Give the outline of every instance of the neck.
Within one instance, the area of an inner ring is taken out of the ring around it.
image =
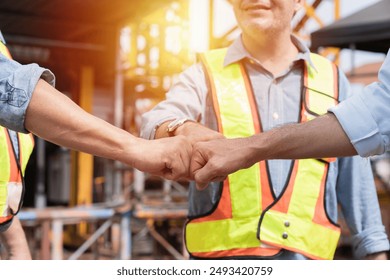
[[[243,43],[248,52],[256,59],[269,71],[275,75],[279,73],[288,67],[292,61],[298,54],[298,49],[293,43],[291,39],[291,32],[286,32],[275,35],[276,34],[263,34],[263,36],[250,37],[249,35],[245,34],[242,35]]]

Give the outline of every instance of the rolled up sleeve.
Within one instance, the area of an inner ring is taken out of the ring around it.
[[[37,83],[38,83],[39,79],[43,79],[54,86],[55,82],[55,78],[53,74],[50,70],[43,68],[36,64],[22,65],[15,61],[11,60],[0,54],[0,125],[19,132],[29,132],[25,129],[24,124],[26,111]]]
[[[374,181],[370,160],[358,156],[341,158],[340,157],[339,162],[337,182],[337,198],[341,207],[343,216],[351,234],[352,247],[355,258],[362,259],[370,254],[377,253],[389,250],[389,241],[382,220],[381,212]]]
[[[373,228],[366,229],[356,235],[352,237],[352,245],[354,250],[354,254],[357,259],[362,259],[368,255],[371,254],[388,251],[390,247],[389,242],[386,236],[385,226],[381,225],[377,225],[372,227]]]
[[[166,99],[158,104],[151,110],[143,114],[142,119],[141,133],[140,136],[146,139],[154,139],[156,130],[164,122],[178,118],[187,118],[197,122],[204,111],[204,106],[207,90],[206,84],[203,71],[200,66],[197,64],[190,67],[179,75],[179,79],[171,88],[166,95]]]
[[[350,98],[337,106],[328,110],[336,116],[339,122],[354,146],[359,155],[366,157],[372,155],[381,154],[390,149],[390,144],[389,140],[390,136],[390,55],[388,54],[386,59],[381,68],[378,76],[379,81],[368,86],[361,93],[354,95]]]

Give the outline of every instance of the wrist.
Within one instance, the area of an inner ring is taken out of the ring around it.
[[[246,137],[247,141],[246,146],[249,152],[251,161],[253,161],[253,163],[258,162],[272,158],[272,153],[273,149],[270,144],[272,139],[272,137],[270,140],[270,135],[266,133],[260,133],[247,138]]]
[[[178,118],[180,119],[176,119],[168,123],[166,130],[167,133],[169,137],[177,136],[178,135],[182,135],[179,131],[185,127],[187,123],[187,122],[191,122],[191,120],[187,118]]]
[[[136,167],[137,162],[139,157],[143,155],[143,148],[148,140],[142,138],[136,137],[129,133],[124,130],[122,135],[119,135],[117,144],[114,146],[119,148],[115,149],[113,159],[120,161],[132,167]],[[111,158],[113,157],[108,157]]]
[[[257,137],[252,136],[252,137],[241,138],[235,139],[238,141],[237,142],[233,144],[237,147],[241,147],[240,150],[240,157],[244,159],[245,168],[249,167],[258,162],[262,160],[263,160],[264,149],[261,144],[260,142],[259,144]]]
[[[192,135],[193,131],[195,130],[197,126],[201,126],[200,124],[190,120],[185,120],[187,121],[175,129],[174,133],[173,131],[173,136],[181,135],[184,136],[188,136]]]
[[[249,138],[253,138],[253,142],[256,156],[259,160],[279,159],[294,158],[294,152],[299,141],[294,135],[293,132],[296,125],[289,125],[278,128],[273,129],[269,131],[260,133],[255,135]]]
[[[177,118],[175,119],[171,119],[164,122],[156,128],[155,135],[154,139],[177,136],[178,135],[186,135],[178,131],[182,131],[182,127],[183,127],[190,123],[195,123],[195,122],[189,119],[185,118]]]

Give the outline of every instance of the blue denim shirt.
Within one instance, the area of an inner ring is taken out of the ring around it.
[[[386,151],[390,151],[390,49],[378,75],[379,81],[367,86],[364,91],[351,97],[346,101],[341,103],[336,107],[329,110],[334,113],[340,123],[360,156],[367,156],[384,153]]]
[[[47,69],[43,68],[36,64],[23,65],[0,54],[0,125],[19,132],[27,132],[24,126],[25,114],[27,108],[36,85],[39,79],[43,79],[54,86],[55,82],[55,78],[52,72]]]
[[[330,164],[328,178],[326,185],[326,209],[331,221],[338,222],[338,205],[340,205],[342,214],[351,232],[354,252],[357,258],[361,258],[368,254],[389,250],[389,243],[382,220],[371,168],[370,161],[358,156],[353,157],[341,158]],[[303,60],[311,63],[308,48],[296,38],[292,38],[300,51],[296,59],[286,71],[274,76],[268,71],[246,51],[240,39],[236,40],[229,48],[225,60],[225,65],[231,63],[242,60],[250,78],[256,99],[263,129],[268,130],[280,125],[287,123],[297,122],[300,109],[300,95],[302,88],[302,82]],[[153,139],[156,127],[167,120],[184,117],[199,121],[205,126],[217,130],[216,119],[204,72],[200,65],[196,64],[185,71],[180,75],[177,83],[173,85],[167,94],[167,98],[153,109],[143,115],[141,136],[148,139]],[[219,198],[220,188],[220,183],[211,183],[204,191],[198,191],[191,182],[189,196],[189,216],[196,216],[209,211]],[[280,194],[286,182],[291,162],[290,160],[270,160],[268,163],[273,190],[276,196]],[[340,99],[344,100],[349,92],[349,84],[344,74],[340,72]],[[303,255],[284,250],[282,254],[278,255],[277,259],[306,259]]]

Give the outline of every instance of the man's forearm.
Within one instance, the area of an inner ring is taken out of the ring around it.
[[[333,114],[328,114],[306,123],[289,125],[278,128],[246,138],[226,139],[219,139],[196,144],[191,161],[191,171],[195,178],[198,184],[198,188],[204,188],[208,182],[213,181],[221,180],[229,174],[241,169],[250,167],[257,162],[270,159],[289,159],[312,158],[324,158],[340,156],[347,156],[356,155],[356,151]]]
[[[127,163],[134,165],[129,160],[134,157],[130,154],[123,154],[125,150],[131,152],[130,148],[135,146],[138,139],[125,131],[114,126],[84,111],[70,99],[42,80],[40,80],[35,89],[26,112],[25,126],[27,130],[40,137],[56,144],[95,155],[108,158],[129,161]]]
[[[248,138],[248,145],[255,150],[254,158],[258,161],[268,159],[288,159],[311,158],[315,158],[336,157],[357,155],[356,151],[334,115],[328,114],[305,123],[288,125],[260,134]]]
[[[147,140],[135,137],[129,133],[102,120],[86,112],[67,97],[41,79],[35,89],[26,112],[25,125],[26,129],[38,136],[46,140],[65,147],[102,157],[120,161],[142,171],[165,177],[170,180],[182,177],[188,177],[189,161],[192,151],[190,143],[183,136],[173,139]]]

